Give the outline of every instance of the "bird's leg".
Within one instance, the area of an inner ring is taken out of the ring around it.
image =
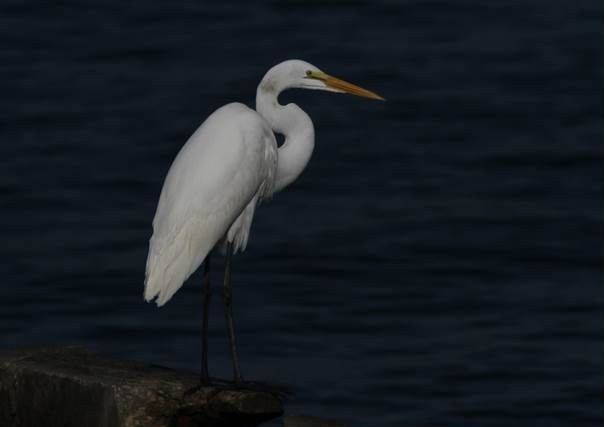
[[[204,264],[203,283],[203,295],[204,299],[203,304],[203,315],[202,338],[202,353],[201,364],[200,385],[209,384],[210,382],[208,366],[208,331],[209,309],[212,291],[210,284],[210,265],[211,251],[206,257]]]
[[[234,374],[234,381],[237,383],[242,381],[242,377],[241,375],[234,331],[234,323],[232,313],[232,305],[231,276],[230,268],[233,249],[233,243],[228,241],[227,246],[223,290],[223,300],[225,308],[225,314],[233,362]]]

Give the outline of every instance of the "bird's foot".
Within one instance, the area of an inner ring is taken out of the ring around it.
[[[200,382],[196,385],[188,389],[184,392],[184,396],[189,396],[194,394],[205,388],[212,388],[215,386],[214,385],[212,381],[209,377],[205,378],[201,377]]]
[[[258,392],[265,392],[270,393],[280,398],[286,398],[292,394],[290,390],[283,386],[272,385],[260,382],[254,381],[244,380],[241,378],[232,381],[224,382],[224,385],[230,389],[239,390],[246,390]]]
[[[185,398],[199,392],[210,393],[215,393],[221,391],[247,391],[264,392],[272,394],[281,399],[289,397],[292,394],[290,390],[283,386],[271,385],[260,382],[252,381],[245,381],[241,378],[233,380],[209,379],[200,381],[198,384],[188,389],[184,393]]]

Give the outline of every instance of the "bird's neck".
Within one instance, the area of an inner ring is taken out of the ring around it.
[[[258,89],[256,99],[256,110],[270,125],[274,132],[283,134],[285,138],[284,142],[278,151],[278,164],[275,185],[275,191],[279,191],[291,184],[302,172],[310,160],[314,147],[314,128],[311,119],[303,110],[293,103],[284,106],[278,103],[278,93],[272,90],[266,90],[261,83]]]

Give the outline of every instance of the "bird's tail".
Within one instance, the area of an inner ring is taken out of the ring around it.
[[[155,302],[159,306],[165,305],[182,286],[189,277],[201,264],[215,243],[206,239],[196,239],[194,235],[188,232],[187,227],[183,227],[172,239],[161,239],[153,235],[150,240],[149,251],[146,266],[144,297],[148,302],[156,298]]]

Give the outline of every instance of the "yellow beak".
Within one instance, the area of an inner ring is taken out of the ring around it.
[[[338,92],[344,92],[363,97],[385,101],[385,98],[373,92],[353,84],[329,75],[325,73],[317,71],[307,71],[307,77],[319,80],[325,83],[326,86]]]

